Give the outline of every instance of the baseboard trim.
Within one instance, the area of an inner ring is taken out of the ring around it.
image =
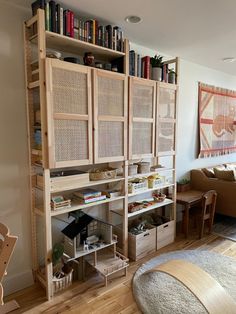
[[[5,296],[13,293],[33,285],[34,282],[33,279],[32,271],[30,270],[23,272],[12,276],[8,275],[5,276],[3,281],[4,295]]]

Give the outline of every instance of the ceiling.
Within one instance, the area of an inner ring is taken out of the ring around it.
[[[124,30],[125,36],[131,41],[144,46],[154,49],[157,53],[160,52],[173,56],[178,56],[183,59],[234,75],[236,75],[236,62],[232,63],[224,63],[221,58],[230,57],[236,57],[236,29],[235,24],[236,0],[230,0],[140,0],[96,0],[92,1],[86,0],[63,0],[58,2],[62,3],[65,7],[73,9],[80,14],[95,18],[121,26]],[[129,15],[138,15],[143,19],[142,23],[136,24],[129,24],[124,21],[124,18]],[[15,4],[29,7],[32,1],[28,0],[12,0]]]

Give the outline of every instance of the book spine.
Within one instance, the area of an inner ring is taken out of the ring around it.
[[[62,7],[60,7],[60,34],[63,35],[64,33],[64,22],[63,13],[64,11]]]
[[[150,79],[150,57],[148,56],[144,56],[146,57],[142,58],[144,66],[144,67],[143,71],[144,69],[143,77],[147,79]]]
[[[66,10],[66,34],[65,35],[70,37],[70,29],[71,25],[70,18],[70,14],[69,10]]]
[[[74,38],[74,12],[70,11],[69,10],[70,18],[70,37]]]
[[[134,76],[138,76],[138,67],[137,58],[137,54],[135,51],[134,56]]]
[[[113,49],[112,48],[113,44],[112,39],[112,27],[111,25],[107,25],[106,27],[107,35],[107,48]]]
[[[56,32],[59,33],[60,33],[60,26],[61,20],[60,16],[61,12],[60,8],[61,10],[60,4],[56,4]]]
[[[51,27],[50,31],[55,32],[56,32],[56,5],[55,1],[52,0],[49,2],[50,12]]]
[[[96,44],[96,20],[93,19],[92,22],[92,43],[95,44]]]
[[[50,12],[49,7],[49,2],[47,2],[45,8],[45,27],[48,32],[50,29],[50,20],[49,22],[50,18],[49,16]]]
[[[84,200],[84,203],[87,204],[93,202],[104,200],[106,199],[106,195],[102,195],[98,197],[91,198]]]

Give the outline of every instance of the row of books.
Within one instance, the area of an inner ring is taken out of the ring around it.
[[[124,48],[124,39],[123,32],[119,26],[105,25],[107,26],[100,25],[96,19],[91,19],[87,20],[77,17],[73,11],[68,9],[64,8],[53,0],[49,1],[43,0],[37,0],[32,3],[32,14],[35,15],[38,8],[45,10],[45,26],[46,30],[50,31],[73,38],[98,45],[115,50],[123,52]]]
[[[133,50],[129,50],[129,75],[148,79],[152,79],[152,73],[151,58],[150,56],[146,56],[142,57],[141,55],[137,53]],[[168,64],[163,64],[162,69],[162,81],[164,82],[168,82]]]

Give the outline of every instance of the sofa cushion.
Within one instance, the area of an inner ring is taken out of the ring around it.
[[[214,168],[214,173],[216,178],[228,181],[235,181],[235,170],[220,170],[216,168]]]
[[[225,169],[225,166],[224,165],[220,165],[215,167],[202,168],[202,170],[206,176],[210,178],[214,178],[216,177],[214,171],[214,169],[221,170]]]

